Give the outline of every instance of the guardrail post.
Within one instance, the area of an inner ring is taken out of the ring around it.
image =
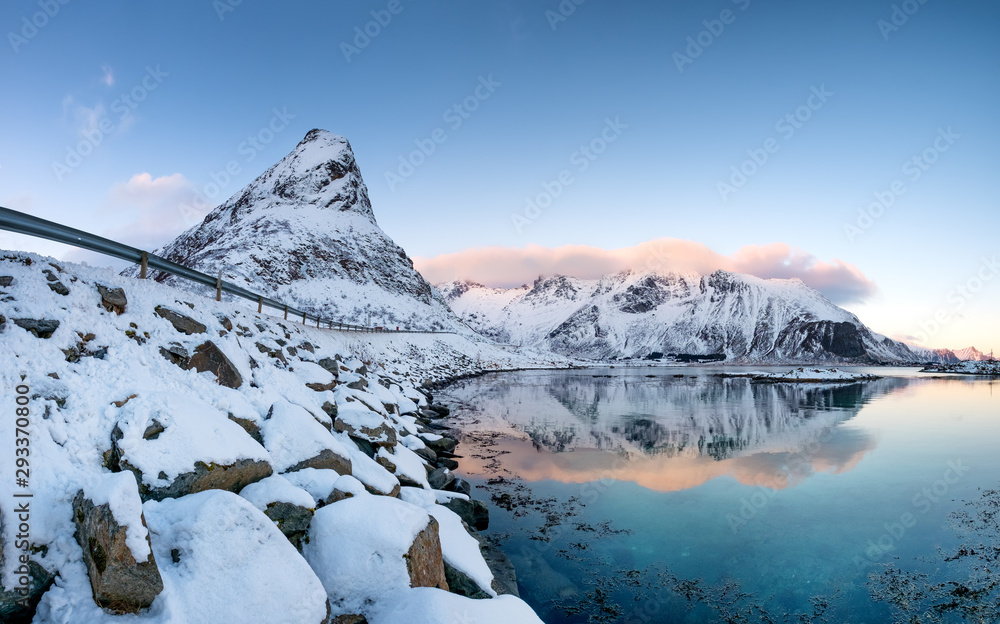
[[[284,307],[284,320],[287,320],[288,316],[288,307],[287,303]]]
[[[258,314],[261,314],[262,312],[263,301],[263,297],[261,294],[258,299]]]
[[[320,319],[321,318],[317,317],[317,323],[316,327],[319,328],[320,328]]]
[[[216,287],[217,291],[216,294],[216,300],[221,302],[222,286],[222,271],[221,268],[218,272]]]
[[[148,252],[144,251],[142,253],[140,264],[140,279],[146,279],[147,275],[148,261]]]
[[[303,324],[306,324],[307,322],[307,316],[306,312],[303,312]]]

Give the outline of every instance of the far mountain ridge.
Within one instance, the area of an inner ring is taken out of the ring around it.
[[[671,354],[724,355],[726,361],[742,363],[829,362],[861,364],[918,362],[921,358],[902,343],[873,332],[853,314],[833,304],[820,293],[796,279],[767,279],[720,270],[707,275],[628,270],[596,279],[583,279],[561,275],[540,277],[532,284],[510,289],[492,288],[469,282],[449,282],[437,286],[454,311],[474,329],[501,342],[517,345],[542,345],[561,355],[595,359],[646,357],[654,353]]]

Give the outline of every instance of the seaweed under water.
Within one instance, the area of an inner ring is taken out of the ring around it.
[[[945,622],[1000,622],[1000,495],[1000,490],[990,489],[982,492],[980,499],[966,502],[964,508],[949,515],[950,523],[962,541],[959,546],[949,550],[938,549],[938,557],[920,559],[903,568],[897,558],[869,574],[869,587],[873,599],[891,604],[895,622],[911,624],[933,624]]]

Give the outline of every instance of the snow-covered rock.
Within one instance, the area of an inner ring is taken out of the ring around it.
[[[422,508],[391,497],[364,495],[347,499],[322,508],[315,513],[310,530],[310,539],[303,549],[303,554],[326,588],[335,614],[370,613],[373,605],[388,600],[412,587],[432,587],[447,588],[436,521]]]
[[[279,472],[289,472],[305,468],[332,469],[341,474],[350,474],[352,465],[349,450],[303,408],[285,401],[280,401],[274,404],[261,428],[266,448],[271,457],[275,469]]]
[[[118,421],[111,435],[113,444],[109,461],[111,468],[133,471],[139,481],[139,490],[145,500],[158,500],[210,489],[223,489],[238,491],[248,484],[272,474],[271,459],[266,451],[237,424],[211,406],[193,397],[171,392],[146,392],[126,399],[122,406],[110,405],[104,410]]]
[[[95,602],[114,612],[133,612],[150,606],[163,589],[163,583],[153,555],[137,486],[132,473],[126,472],[105,476],[77,494],[73,503],[73,516],[76,527],[76,538],[83,552]]]

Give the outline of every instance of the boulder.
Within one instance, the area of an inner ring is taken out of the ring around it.
[[[436,413],[440,417],[444,417],[450,415],[450,410],[447,406],[439,404],[428,404],[428,409]]]
[[[337,418],[338,412],[337,404],[326,401],[320,408],[331,418],[331,422]]]
[[[185,624],[266,623],[323,624],[328,621],[328,597],[321,583],[305,561],[270,518],[248,501],[230,492],[206,491],[181,498],[147,503],[144,507],[149,526],[154,536],[153,548],[175,600],[170,601],[167,617],[161,619]],[[82,620],[68,619],[60,621],[77,622]]]
[[[443,453],[452,453],[456,448],[458,443],[456,439],[444,436],[432,434],[425,434],[420,436],[426,445],[440,455]]]
[[[438,468],[433,470],[428,475],[427,480],[432,489],[442,490],[446,489],[451,483],[455,481],[455,477],[449,469],[445,468]]]
[[[160,354],[169,361],[183,368],[187,368],[190,361],[190,355],[187,349],[177,342],[173,342],[168,345],[159,349]]]
[[[426,527],[418,534],[410,548],[404,556],[410,578],[410,587],[434,587],[445,590],[449,590],[444,567],[444,562],[441,547],[438,522],[433,516],[429,516],[429,521]]]
[[[368,624],[367,619],[362,615],[350,614],[334,616],[330,621],[330,624]]]
[[[462,494],[467,496],[471,496],[471,484],[466,480],[459,478],[455,478],[452,482],[445,487],[445,489]]]
[[[431,464],[435,464],[438,460],[437,454],[431,449],[425,446],[417,449],[413,449],[416,454]]]
[[[266,516],[276,523],[279,529],[297,549],[301,549],[302,541],[306,536],[313,513],[312,509],[284,502],[273,502],[268,505],[264,512]]]
[[[111,448],[106,457],[106,464],[113,472],[128,471],[134,474],[139,485],[139,493],[144,501],[179,497],[206,490],[217,489],[235,492],[272,474],[268,453],[239,426],[213,407],[195,398],[173,393],[146,393],[121,403],[122,412],[111,434]]]
[[[14,279],[13,276],[0,276],[0,287],[5,287],[3,288],[10,287],[12,284]]]
[[[102,299],[101,304],[108,312],[115,312],[118,316],[125,312],[127,304],[127,298],[122,288],[110,288],[104,285],[98,284],[97,289]]]
[[[323,449],[318,454],[298,462],[287,469],[287,471],[292,472],[308,468],[333,470],[342,475],[347,475],[351,474],[351,464],[350,459],[343,454],[335,452],[329,449]]]
[[[450,592],[473,599],[488,599],[492,597],[480,587],[475,581],[464,572],[445,562],[444,565],[446,578]]]
[[[324,392],[332,390],[337,386],[336,380],[326,383],[306,383],[305,385],[309,388],[317,392]]]
[[[229,412],[228,418],[242,428],[259,444],[263,446],[263,439],[260,427],[257,423],[252,420],[238,417]]]
[[[261,428],[265,447],[269,452],[277,472],[291,472],[308,468],[336,470],[339,474],[352,474],[352,466],[349,450],[305,409],[285,401],[280,401],[272,406]]]
[[[30,624],[34,617],[35,610],[42,596],[54,582],[55,576],[33,560],[26,563],[27,575],[19,574],[14,578],[23,579],[26,588],[26,595],[22,593],[21,586],[7,590],[0,583],[0,622],[7,624]],[[16,569],[23,565],[19,563]]]
[[[141,483],[139,488],[142,499],[159,501],[169,498],[177,498],[198,492],[215,489],[237,492],[247,485],[256,482],[273,474],[273,469],[265,460],[241,459],[231,464],[221,465],[196,461],[193,470],[179,475],[166,485],[158,486]],[[120,464],[121,469],[131,471],[140,482],[144,475],[139,469],[129,463],[127,459],[121,459]]]
[[[328,371],[336,377],[339,375],[340,368],[339,365],[339,361],[332,358],[326,357],[318,360],[317,364],[322,367]]]
[[[337,432],[346,432],[354,439],[362,439],[368,442],[375,447],[381,447],[392,448],[396,446],[398,442],[397,433],[394,427],[384,422],[373,427],[358,423],[351,423],[342,418],[334,418],[333,427]],[[373,418],[377,419],[377,415],[373,415]]]
[[[129,482],[119,478],[109,478],[109,487],[102,488],[97,505],[83,490],[78,492],[73,502],[73,516],[76,527],[76,538],[83,551],[83,559],[88,572],[95,602],[102,607],[117,613],[133,613],[141,609],[148,608],[163,589],[163,583],[155,561],[135,483],[128,477]],[[133,524],[141,522],[141,527],[120,524],[130,520]],[[116,517],[116,513],[127,515],[128,519]],[[137,560],[136,552],[144,556]]]
[[[455,513],[467,524],[477,530],[481,531],[487,529],[489,525],[489,510],[487,505],[481,501],[454,497],[442,505]]]
[[[368,611],[372,603],[403,593],[410,587],[435,587],[447,590],[447,584],[437,522],[422,508],[393,498],[362,495],[339,501],[317,510],[309,529],[309,540],[303,547],[302,554],[319,577],[334,604],[336,613],[348,614]]]
[[[233,325],[231,321],[228,317],[220,314],[217,318],[222,326],[224,327],[226,331],[233,331]]]
[[[456,460],[445,457],[436,459],[438,460],[434,463],[439,467],[447,468],[451,470],[457,470],[459,466],[458,462]]]
[[[70,292],[68,288],[49,270],[45,270],[44,273],[48,282],[48,287],[54,292],[63,296],[67,296]]]
[[[494,577],[491,588],[499,594],[508,594],[519,597],[516,575],[514,567],[504,552],[498,547],[490,542],[477,531],[470,530],[469,534],[479,542],[480,551]]]
[[[241,375],[236,367],[213,341],[207,341],[195,347],[195,354],[190,358],[187,368],[202,372],[208,371],[216,375],[219,385],[235,389],[240,387],[243,381]]]
[[[207,327],[203,324],[189,317],[168,308],[158,305],[155,309],[155,313],[166,320],[170,322],[176,331],[189,335],[204,333],[207,331]]]
[[[14,324],[29,332],[36,337],[44,339],[50,338],[60,324],[59,320],[43,319],[16,318],[18,319],[11,319]]]
[[[257,349],[262,353],[287,365],[288,363],[283,351],[280,348],[276,349],[272,349],[265,345],[258,342],[256,345]]]

